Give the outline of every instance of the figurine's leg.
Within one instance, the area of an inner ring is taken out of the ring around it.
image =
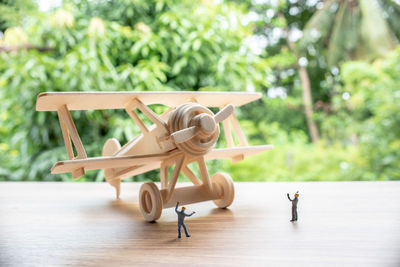
[[[296,208],[292,207],[292,217],[291,221],[295,221],[295,209]]]
[[[178,238],[181,238],[181,224],[178,224]]]
[[[297,221],[298,220],[297,209],[296,207],[295,212],[295,221]]]
[[[186,237],[190,237],[189,233],[188,232],[185,224],[183,223],[182,225],[184,229],[186,236]]]

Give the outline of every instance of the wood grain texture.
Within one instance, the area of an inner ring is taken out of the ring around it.
[[[261,93],[237,92],[212,92],[174,91],[163,91],[159,92],[155,91],[144,92],[130,91],[123,92],[45,92],[38,95],[36,106],[36,111],[56,111],[61,105],[67,105],[69,110],[81,110],[104,109],[120,109],[125,108],[129,101],[135,98],[140,99],[145,105],[156,104],[162,104],[171,107],[175,107],[189,101],[193,101],[205,106],[212,107],[218,107],[231,104],[237,107],[243,105],[261,98]]]
[[[353,266],[400,266],[400,182],[311,182],[307,183],[235,183],[235,200],[231,207],[225,210],[217,209],[211,201],[188,206],[187,212],[196,211],[195,215],[185,220],[192,237],[178,240],[176,216],[173,209],[164,210],[160,220],[156,223],[146,223],[141,215],[138,204],[139,183],[122,183],[121,201],[114,201],[114,189],[106,183],[0,183],[0,266],[138,266],[142,265],[181,266]],[[289,223],[291,206],[286,196],[287,192],[293,194],[296,190],[300,190],[299,205],[299,222]]]

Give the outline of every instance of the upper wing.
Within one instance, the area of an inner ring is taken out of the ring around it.
[[[162,104],[167,106],[174,107],[189,101],[194,101],[204,106],[213,107],[221,107],[228,104],[232,104],[236,106],[240,106],[261,98],[261,93],[233,92],[196,92],[174,91],[172,92],[47,92],[39,94],[37,98],[36,107],[36,111],[57,111],[62,105],[67,105],[68,110],[82,110],[105,109],[123,109],[130,100],[137,98],[146,105],[153,104]]]
[[[247,156],[257,154],[267,150],[273,149],[273,145],[262,145],[258,146],[236,147],[230,148],[214,149],[205,155],[205,159],[208,160],[221,159],[226,158],[230,158],[234,159],[238,157],[245,156]]]
[[[117,168],[135,166],[145,165],[150,164],[156,164],[169,157],[170,157],[171,153],[164,153],[162,154],[145,155],[135,156],[123,156],[117,157],[113,156],[95,157],[83,159],[79,159],[62,161],[55,163],[51,170],[51,173],[56,174],[61,173],[72,172],[77,169],[91,170],[98,169]]]

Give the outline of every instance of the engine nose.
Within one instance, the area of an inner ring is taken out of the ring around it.
[[[181,132],[182,141],[178,142],[175,139],[175,143],[178,148],[186,153],[195,156],[200,156],[205,154],[213,148],[218,139],[220,131],[219,132],[219,127],[214,118],[214,114],[207,108],[197,103],[191,103],[186,103],[176,108],[168,119],[168,126],[170,133]]]
[[[234,112],[234,107],[232,104],[228,104],[215,115],[207,108],[197,103],[190,102],[182,105],[176,108],[171,115],[168,121],[168,125],[171,137],[178,148],[189,154],[196,156],[204,155],[213,148],[219,136],[219,123],[228,118]]]
[[[210,115],[205,113],[203,113],[196,116],[192,119],[192,126],[198,126],[205,137],[206,136],[211,134],[215,131],[216,127],[216,123],[213,117],[213,116]]]

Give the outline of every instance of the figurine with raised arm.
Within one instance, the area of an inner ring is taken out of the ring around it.
[[[178,207],[179,203],[178,201],[176,205],[175,212],[177,213],[178,217],[178,238],[181,238],[181,226],[183,226],[186,236],[186,237],[190,237],[190,236],[187,230],[186,226],[184,222],[184,220],[186,216],[190,217],[191,216],[195,213],[194,210],[191,214],[187,214],[184,212],[186,208],[184,205],[181,209],[181,211],[178,211]]]
[[[297,191],[294,196],[294,197],[293,201],[290,197],[288,192],[287,194],[288,200],[292,202],[292,219],[289,221],[293,222],[298,220],[297,211],[297,206],[299,194],[298,191]]]

